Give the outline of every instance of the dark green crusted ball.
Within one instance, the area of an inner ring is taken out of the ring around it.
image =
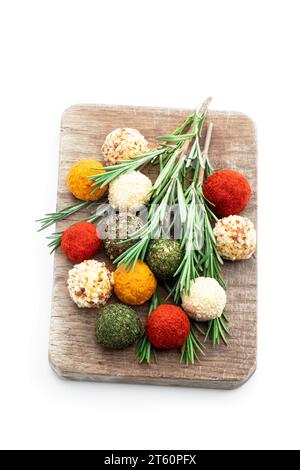
[[[135,311],[131,307],[118,303],[116,304],[111,304],[106,306],[101,309],[96,321],[96,335],[99,343],[108,348],[115,349],[123,349],[133,344],[142,334],[142,325],[140,320]]]
[[[168,239],[157,239],[159,240],[154,240],[150,243],[146,259],[146,263],[148,264],[150,268],[157,277],[163,279],[170,279],[174,274],[178,268],[183,258],[183,253],[180,247],[180,242],[176,240]]]

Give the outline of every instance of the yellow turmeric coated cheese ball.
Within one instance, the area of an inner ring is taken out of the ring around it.
[[[84,201],[95,201],[101,198],[106,191],[107,190],[107,186],[98,190],[94,192],[93,181],[89,176],[94,175],[98,173],[103,173],[105,170],[103,165],[99,161],[95,160],[81,160],[73,165],[69,172],[67,176],[67,185],[70,192],[77,198]]]
[[[151,298],[157,286],[157,282],[155,276],[147,265],[147,264],[139,260],[136,265],[135,269],[126,270],[123,264],[114,272],[114,291],[119,300],[125,304],[132,305],[141,305]]]

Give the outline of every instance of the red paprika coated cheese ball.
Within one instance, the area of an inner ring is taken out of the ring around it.
[[[223,169],[214,173],[206,179],[203,188],[204,195],[207,200],[212,203],[211,209],[218,217],[225,217],[231,215],[236,215],[243,211],[247,205],[251,194],[251,188],[246,178],[240,173],[236,171],[228,169]]]
[[[149,340],[155,348],[165,350],[181,348],[189,335],[190,331],[190,321],[188,317],[180,307],[172,305],[164,304],[156,308],[147,318],[145,329],[146,334]]]
[[[85,260],[92,259],[96,253],[101,247],[102,242],[99,238],[97,234],[96,227],[92,223],[86,222],[80,222],[70,227],[63,232],[61,243],[61,248],[64,254],[71,260],[80,263]]]

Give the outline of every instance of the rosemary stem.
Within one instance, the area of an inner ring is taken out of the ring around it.
[[[212,97],[208,97],[201,105],[197,107],[196,112],[197,116],[200,117],[207,112],[207,110],[212,100]]]
[[[213,127],[213,123],[211,121],[208,126],[206,136],[204,148],[202,155],[204,161],[204,165],[203,167],[201,166],[198,179],[198,185],[201,186],[203,185],[204,176],[205,172],[205,162],[207,161],[209,148],[211,140]]]

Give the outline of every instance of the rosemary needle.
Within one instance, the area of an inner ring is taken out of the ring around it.
[[[136,351],[136,355],[138,359],[139,363],[146,362],[149,366],[151,363],[152,354],[156,363],[157,363],[157,357],[156,352],[150,341],[148,339],[145,332],[137,344]],[[155,291],[151,299],[150,308],[149,306],[148,315],[154,310],[161,304],[161,299],[158,291]]]
[[[44,215],[46,216],[42,218],[35,221],[41,224],[41,226],[38,230],[38,233],[39,232],[58,222],[67,218],[82,209],[87,209],[93,206],[95,204],[94,200],[93,202],[88,201],[88,202],[84,201],[84,202],[77,203],[66,207],[54,213],[49,213]]]

